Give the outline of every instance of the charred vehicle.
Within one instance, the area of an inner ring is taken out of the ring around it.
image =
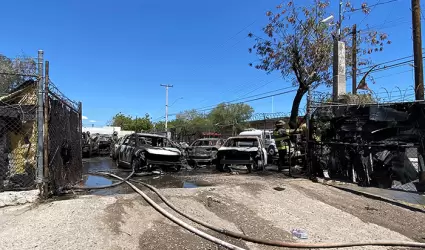
[[[92,153],[92,141],[90,135],[90,133],[84,132],[82,134],[82,151],[83,157],[91,157]]]
[[[117,167],[129,167],[138,171],[151,171],[154,167],[159,167],[165,170],[175,171],[179,171],[184,161],[183,155],[180,149],[176,147],[176,144],[172,142],[167,138],[160,135],[141,133],[135,133],[125,137],[118,150],[118,156],[116,162]]]
[[[215,159],[217,155],[218,150],[224,142],[224,139],[212,138],[205,138],[203,139],[199,139],[193,142],[190,146],[186,148],[188,164],[195,167],[200,164],[204,164],[206,165],[211,164]]]
[[[222,171],[230,170],[233,165],[245,165],[249,173],[253,170],[263,170],[267,162],[267,150],[262,140],[255,136],[237,136],[235,137],[231,137],[227,139],[223,146],[218,149],[217,156],[215,161],[217,170]]]
[[[113,136],[104,134],[98,136],[96,142],[97,142],[98,152],[99,155],[106,155],[110,153],[112,144],[112,137]]]

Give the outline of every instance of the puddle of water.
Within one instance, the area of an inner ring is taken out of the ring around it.
[[[84,183],[84,186],[91,187],[102,186],[106,185],[110,185],[113,183],[112,180],[108,179],[104,177],[92,175],[88,175],[88,176]]]

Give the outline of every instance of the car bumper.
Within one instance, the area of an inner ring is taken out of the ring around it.
[[[154,165],[171,166],[181,166],[184,164],[180,161],[176,162],[163,161],[147,160],[147,165]]]
[[[234,159],[236,160],[220,160],[220,164],[233,165],[240,165],[253,164],[252,160],[240,160]]]

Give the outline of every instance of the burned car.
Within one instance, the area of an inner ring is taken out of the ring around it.
[[[218,150],[224,142],[224,139],[212,138],[205,138],[203,139],[199,139],[193,142],[190,146],[186,148],[188,165],[195,167],[200,164],[204,164],[207,165],[212,164],[217,155]]]
[[[174,143],[164,136],[144,133],[135,133],[130,135],[125,136],[121,145],[118,150],[118,156],[116,162],[117,167],[129,167],[139,172],[142,171],[150,171],[154,168],[159,167],[165,170],[176,171],[180,170],[184,160],[183,154],[180,149],[176,147]]]
[[[91,157],[92,153],[92,141],[89,132],[83,132],[82,135],[82,151],[83,157]]]
[[[111,149],[110,149],[112,145],[112,135],[102,134],[97,136],[96,141],[99,155],[105,155],[109,154]]]
[[[222,171],[231,170],[231,166],[245,165],[249,173],[253,170],[262,170],[265,168],[267,161],[267,151],[263,142],[261,139],[255,136],[237,136],[235,137],[231,137],[227,139],[223,146],[218,149],[217,156],[215,161],[217,170]]]

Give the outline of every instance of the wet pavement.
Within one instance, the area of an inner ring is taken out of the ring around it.
[[[205,182],[195,177],[200,174],[211,173],[214,171],[209,167],[204,167],[195,170],[191,169],[183,169],[177,173],[167,173],[160,171],[155,171],[152,173],[145,173],[137,174],[131,178],[134,180],[144,182],[160,189],[163,188],[194,188],[213,185],[213,183]],[[127,177],[131,171],[130,169],[120,168],[116,168],[114,161],[107,157],[96,157],[92,158],[87,158],[83,159],[83,180],[80,184],[81,186],[90,187],[95,187],[109,185],[116,182],[112,179],[94,174],[97,172],[108,172],[113,173],[123,178]],[[88,191],[89,194],[102,195],[109,195],[133,193],[135,191],[127,185],[123,184],[112,188],[92,190]]]

